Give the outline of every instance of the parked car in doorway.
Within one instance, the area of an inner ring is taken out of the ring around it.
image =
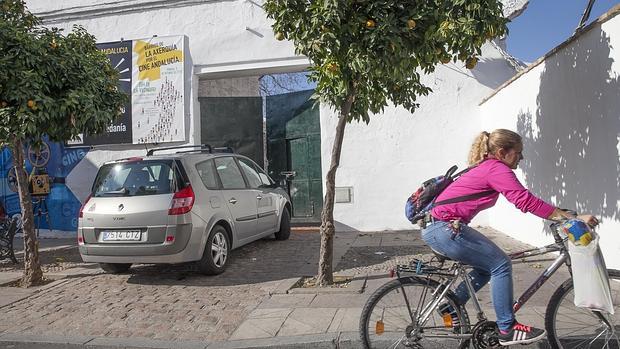
[[[136,157],[107,162],[101,166],[95,179],[91,193],[79,212],[78,243],[80,253],[84,262],[97,262],[105,272],[118,273],[127,271],[133,263],[180,263],[196,261],[200,272],[210,275],[222,273],[226,268],[231,250],[274,233],[276,240],[287,240],[290,234],[291,203],[287,194],[255,163],[247,157],[234,153],[228,148],[213,148],[208,145],[162,148],[148,151],[146,157]],[[176,150],[174,154],[153,154],[164,150]]]

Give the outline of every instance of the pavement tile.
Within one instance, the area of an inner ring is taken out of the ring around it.
[[[0,287],[0,308],[4,307],[13,303],[17,301],[28,297],[36,292],[36,289],[26,289],[15,287]]]
[[[121,347],[125,349],[142,348],[149,348],[157,349],[155,348],[168,349],[203,349],[207,347],[208,343],[203,341],[187,341],[183,342],[154,340],[152,339],[135,337],[133,338],[96,338],[88,342],[88,346],[101,347]]]
[[[309,305],[316,296],[316,294],[273,294],[270,298],[263,301],[259,306],[259,308],[269,308],[306,307]]]
[[[317,334],[326,332],[333,319],[337,309],[331,308],[297,308],[288,316],[277,335],[278,336],[293,336],[305,334]]]
[[[350,293],[344,294],[335,294],[317,294],[316,296],[309,305],[309,307],[314,308],[358,308],[363,307],[366,301],[366,297],[360,297]]]
[[[336,313],[327,331],[328,332],[342,332],[357,331],[359,327],[359,321],[362,311],[362,307],[358,308],[339,308]]]
[[[206,349],[255,349],[259,348],[272,349],[335,349],[338,336],[338,334],[332,333],[328,333],[324,334],[317,334],[305,335],[282,337],[266,338],[220,342],[213,342],[208,345]],[[360,348],[359,344],[356,348]]]
[[[357,247],[376,246],[380,246],[381,244],[381,236],[361,235],[363,236],[360,236],[356,239],[354,241],[351,245],[351,247]]]
[[[264,338],[275,337],[278,332],[287,318],[293,310],[291,309],[257,309],[251,313],[245,321],[234,331],[229,340],[236,340],[256,338]]]

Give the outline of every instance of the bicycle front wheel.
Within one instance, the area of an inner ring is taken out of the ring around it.
[[[431,310],[429,318],[422,324],[420,317],[426,307],[429,307],[438,295],[438,283],[433,280],[414,277],[405,277],[390,281],[379,288],[372,294],[363,309],[360,320],[360,336],[365,349],[391,348],[420,348],[424,347],[441,348],[455,348],[465,340],[458,335],[466,333],[469,323],[464,310],[456,304],[454,296],[449,292],[438,304],[448,303],[455,310],[454,321],[443,318],[436,308]]]
[[[620,271],[610,269],[608,270],[615,315],[590,311],[585,308],[579,308],[574,305],[574,295],[572,278],[566,281],[553,293],[546,311],[545,322],[550,346],[554,349],[570,349],[589,348],[620,349]]]

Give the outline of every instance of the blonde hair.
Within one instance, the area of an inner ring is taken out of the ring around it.
[[[510,150],[518,145],[522,144],[521,136],[515,132],[505,129],[497,129],[490,133],[483,130],[475,139],[473,143],[469,154],[468,161],[469,165],[475,165],[486,159],[489,154],[493,154],[499,149]]]

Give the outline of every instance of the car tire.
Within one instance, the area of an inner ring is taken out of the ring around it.
[[[284,208],[281,219],[280,226],[280,230],[275,233],[275,239],[280,241],[287,240],[290,236],[291,230],[290,219],[291,221],[290,214],[287,208]]]
[[[112,274],[118,274],[126,272],[130,268],[132,264],[130,263],[99,263],[100,267],[107,273]]]
[[[227,265],[230,249],[230,243],[227,230],[223,227],[219,225],[216,225],[209,235],[202,258],[197,263],[199,272],[205,275],[215,275],[220,274],[225,271]]]

